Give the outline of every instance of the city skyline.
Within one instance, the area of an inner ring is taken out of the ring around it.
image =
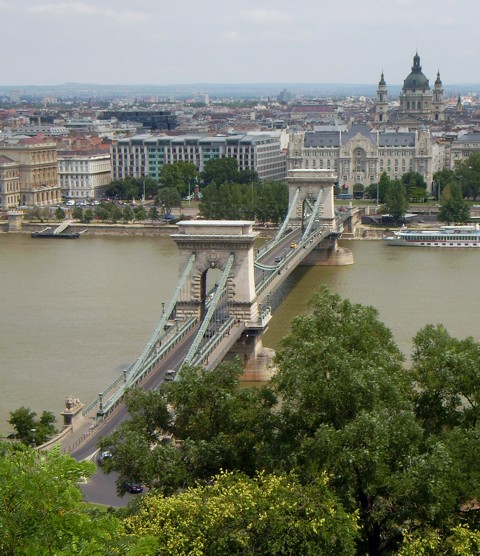
[[[0,0],[0,15],[3,24],[0,46],[4,53],[0,86],[55,85],[69,82],[125,85],[144,84],[160,85],[198,83],[349,83],[368,84],[377,83],[383,70],[387,84],[401,84],[409,72],[415,52],[419,53],[423,70],[432,87],[438,69],[444,83],[480,83],[480,70],[476,61],[476,28],[480,7],[474,0],[390,0],[387,10],[385,0],[371,0],[366,7],[352,0],[340,0],[334,3],[321,0],[300,0],[294,3],[283,0],[245,0],[240,4],[226,5],[218,0],[209,0],[208,5],[189,0],[179,3],[160,3],[154,0],[139,0],[134,4],[121,0],[105,0],[99,5],[90,0],[70,1],[48,0]]]

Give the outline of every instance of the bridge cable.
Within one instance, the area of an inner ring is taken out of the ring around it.
[[[287,227],[291,217],[296,207],[298,199],[300,192],[300,188],[297,189],[286,217],[282,225],[274,239],[272,243],[276,243],[283,235]]]
[[[310,233],[316,218],[318,216],[318,212],[323,196],[323,188],[321,188],[317,196],[317,198],[311,215],[307,226],[303,234],[302,239],[303,240],[308,237]]]
[[[231,253],[228,259],[224,270],[213,298],[210,304],[207,312],[199,329],[195,338],[192,343],[184,360],[184,364],[190,364],[194,357],[206,332],[218,303],[220,297],[224,294],[224,290],[232,267],[235,259],[234,253]]]
[[[195,253],[192,253],[180,278],[176,288],[157,326],[136,361],[127,370],[127,385],[135,378],[155,344],[165,330],[166,325],[170,316],[174,309],[181,291],[184,286],[187,279],[190,274],[196,259]]]

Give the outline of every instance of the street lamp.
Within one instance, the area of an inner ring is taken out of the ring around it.
[[[32,436],[31,439],[31,445],[33,449],[35,446],[35,434],[36,430],[37,429],[34,428],[30,429],[30,431]]]

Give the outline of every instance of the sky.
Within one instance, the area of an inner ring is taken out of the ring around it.
[[[163,85],[193,83],[338,83],[377,84],[383,69],[387,84],[401,84],[410,71],[415,53],[419,53],[424,73],[433,85],[438,69],[444,84],[480,83],[478,24],[480,20],[480,1],[473,0],[133,0],[0,0],[0,85],[57,85],[65,82],[127,85],[144,84]]]

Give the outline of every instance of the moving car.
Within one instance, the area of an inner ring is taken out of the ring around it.
[[[295,242],[291,242],[290,247],[294,249],[295,248],[297,247],[297,243]]]
[[[129,493],[135,494],[143,492],[143,487],[140,485],[133,483],[134,482],[124,481],[123,486],[124,490]]]

